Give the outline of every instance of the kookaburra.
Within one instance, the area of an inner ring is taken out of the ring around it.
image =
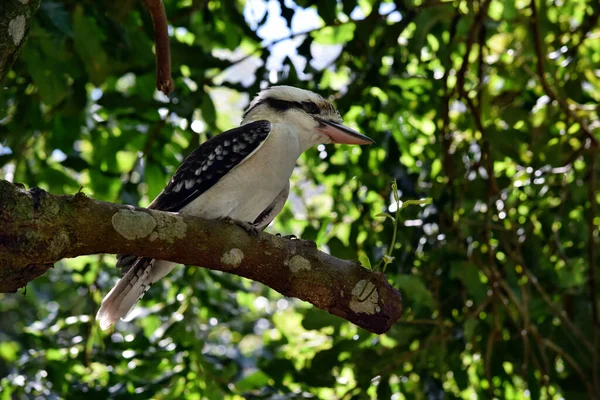
[[[287,86],[276,86],[262,91],[250,104],[243,116],[241,126],[215,136],[202,144],[185,159],[165,188],[147,208],[213,219],[228,217],[249,224],[258,230],[263,230],[283,208],[289,193],[289,180],[299,156],[306,150],[315,145],[332,143],[349,144],[372,144],[371,139],[343,125],[340,114],[332,104],[319,95],[309,91]],[[117,266],[127,272],[103,300],[96,317],[102,329],[107,329],[119,319],[127,315],[152,284],[171,272],[177,264],[172,262],[141,257],[119,256]]]

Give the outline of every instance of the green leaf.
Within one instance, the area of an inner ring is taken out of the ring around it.
[[[326,27],[312,34],[315,43],[326,45],[339,44],[343,44],[353,39],[356,25],[351,23],[346,24],[334,27]]]
[[[415,205],[426,205],[432,203],[432,198],[425,198],[427,199],[413,200],[407,200],[403,201],[402,206],[402,208]]]
[[[304,329],[309,330],[318,330],[327,327],[331,326],[335,328],[339,328],[345,320],[318,309],[314,308],[310,308],[304,313],[304,317],[302,320],[302,325]]]
[[[84,14],[83,7],[77,4],[73,13],[73,39],[76,50],[85,67],[85,69],[91,82],[96,85],[101,84],[107,76],[109,69],[109,64],[107,56],[102,45],[104,38],[104,34],[99,28],[94,19]]]
[[[243,392],[249,391],[255,389],[259,389],[263,387],[268,384],[269,378],[265,373],[259,370],[245,377],[239,381],[235,383],[235,387],[238,391]]]
[[[165,185],[167,178],[159,166],[158,166],[153,163],[147,163],[144,173],[146,182],[148,186],[147,194],[149,199],[153,199],[161,192]]]
[[[43,43],[31,43],[31,45],[24,47],[22,51],[22,58],[27,65],[29,73],[33,79],[34,83],[38,89],[42,101],[49,106],[54,106],[65,100],[69,94],[70,90],[65,76],[57,72],[60,70],[60,65],[53,62],[53,60],[48,60],[47,55],[42,47]],[[33,31],[37,30],[35,26],[31,30]]]
[[[413,307],[418,308],[424,307],[432,310],[434,306],[433,297],[431,293],[427,288],[422,278],[411,275],[400,275],[395,279],[394,286],[401,290],[404,300]]]
[[[51,26],[65,36],[72,36],[72,25],[69,13],[61,2],[53,1],[44,1],[40,4],[39,17],[45,22],[46,26]]]
[[[19,344],[16,342],[4,342],[0,344],[0,358],[4,359],[8,363],[12,363],[16,361],[19,350]]]
[[[328,230],[332,221],[332,218],[328,217],[326,218],[325,218],[321,221],[321,225],[314,241],[318,245],[316,246],[321,246],[325,244],[328,232]]]
[[[382,256],[384,264],[385,265],[387,265],[393,262],[395,257],[389,256],[387,254]]]
[[[457,262],[452,264],[450,268],[450,278],[459,279],[464,286],[474,302],[475,306],[479,305],[486,297],[487,289],[487,285],[482,282],[480,277],[480,273],[478,269],[474,264],[470,263]]]
[[[439,7],[435,7],[427,8],[421,12],[419,12],[414,21],[416,28],[412,38],[409,43],[409,47],[412,53],[420,54],[421,50],[424,46],[429,33],[435,26],[443,21],[451,18],[455,11],[453,6],[450,4],[446,4]]]
[[[202,98],[202,109],[201,107],[202,116],[207,125],[213,128],[216,128],[216,123],[217,115],[215,106],[211,97],[208,93],[205,93]]]
[[[467,342],[471,342],[473,340],[475,331],[476,328],[478,323],[476,319],[472,318],[468,318],[464,324],[464,332],[465,338]]]
[[[358,257],[359,261],[362,265],[368,269],[372,269],[371,263],[369,258],[365,253],[361,253]]]

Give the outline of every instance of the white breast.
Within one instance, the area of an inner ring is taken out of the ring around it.
[[[268,206],[287,183],[293,171],[296,161],[300,154],[300,149],[297,135],[284,126],[274,123],[272,132],[256,152],[222,178],[215,185],[182,209],[181,213],[212,219],[226,216],[243,221],[253,222]]]

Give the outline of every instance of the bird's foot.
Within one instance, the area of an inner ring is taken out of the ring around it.
[[[229,217],[224,217],[219,219],[229,223],[234,224],[244,229],[249,235],[254,236],[258,236],[260,232],[256,227],[254,224],[239,220],[233,219]]]
[[[295,235],[281,235],[280,233],[276,233],[275,236],[287,239],[294,240],[299,240],[299,238]]]

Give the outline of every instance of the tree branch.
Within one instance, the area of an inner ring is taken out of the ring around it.
[[[291,240],[263,233],[256,237],[248,235],[245,230],[230,221],[205,220],[194,217],[97,201],[79,193],[74,196],[52,195],[38,188],[27,190],[5,181],[0,181],[0,260],[0,292],[14,291],[41,275],[60,259],[98,253],[119,253],[150,257],[227,272],[261,282],[286,296],[297,297],[374,333],[385,333],[400,317],[402,312],[401,295],[387,281],[383,274],[370,271],[355,262],[335,258],[316,249],[314,243],[301,240]],[[358,297],[367,284],[365,294],[374,289],[367,299]]]
[[[32,20],[40,5],[40,0],[33,0],[29,1],[20,1],[4,2],[0,8],[0,82],[4,77],[18,56],[27,38]]]
[[[156,65],[156,88],[167,96],[172,92],[174,85],[171,75],[171,68],[170,45],[168,31],[168,25],[165,8],[162,0],[144,0],[144,3],[151,15],[154,29],[155,39]]]

